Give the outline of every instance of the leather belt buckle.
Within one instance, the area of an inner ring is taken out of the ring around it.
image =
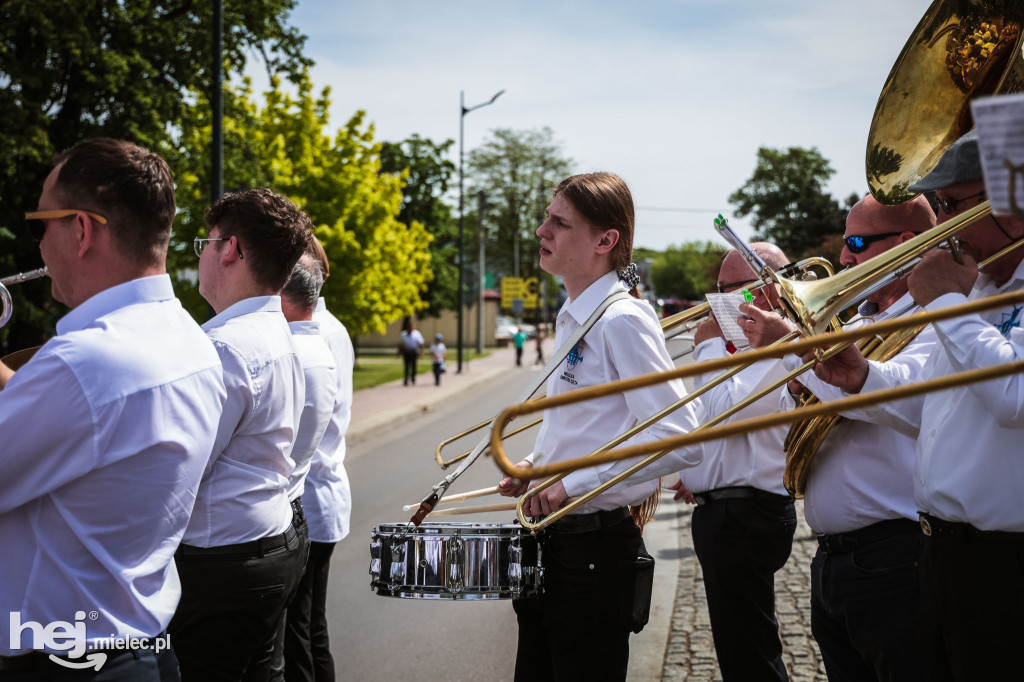
[[[922,531],[924,535],[929,536],[933,534],[931,525],[928,520],[926,516],[922,515],[919,518]]]

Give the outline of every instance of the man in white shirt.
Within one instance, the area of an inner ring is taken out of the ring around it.
[[[302,504],[302,497],[312,460],[331,421],[339,385],[334,358],[320,330],[319,322],[312,320],[324,278],[319,264],[308,252],[300,258],[281,294],[283,313],[289,325],[304,375],[305,385],[305,401],[292,454],[295,467],[289,480],[288,493],[293,511],[292,523],[301,539],[300,573],[296,581],[296,588],[287,606],[286,617],[279,634],[271,680],[313,680],[313,660],[310,648],[310,630],[311,586],[307,571],[310,544],[308,527]]]
[[[215,434],[225,395],[219,360],[211,342],[176,300],[164,265],[175,208],[173,177],[166,163],[158,156],[129,142],[92,138],[59,155],[30,218],[39,220],[40,251],[50,273],[54,298],[72,308],[57,324],[57,333],[14,375],[0,362],[0,417],[4,470],[0,494],[0,535],[7,546],[0,556],[0,678],[47,680],[74,673],[78,679],[148,681],[178,679],[174,657],[165,650],[167,627],[181,594],[172,557],[183,535]],[[142,648],[129,645],[145,639]]]
[[[331,555],[336,544],[349,534],[352,503],[350,485],[344,463],[346,448],[345,436],[350,422],[353,397],[352,375],[354,364],[354,350],[348,332],[342,323],[327,310],[324,298],[320,296],[312,319],[319,323],[319,330],[334,357],[338,384],[335,394],[335,402],[329,425],[312,460],[302,499],[310,537],[310,551],[305,574],[296,601],[308,599],[310,640],[309,645],[312,661],[313,679],[317,682],[332,682],[335,678],[335,668],[330,646],[326,608]],[[320,264],[325,280],[329,277],[330,269],[325,251],[318,240],[312,239],[310,252]]]
[[[1024,465],[1020,446],[1024,417],[1024,377],[1017,375],[868,408],[861,415],[917,439],[913,489],[924,535],[920,557],[922,676],[930,680],[1004,679],[1016,664],[1024,627],[1019,611],[1024,601],[1024,506],[1020,502],[1024,481]],[[978,273],[976,264],[1024,235],[1024,225],[1017,219],[989,216],[959,233],[964,257],[961,265],[947,251],[935,250],[925,255],[908,279],[910,295],[928,311],[1003,292],[1024,288],[1024,250],[1016,249]],[[1024,308],[1019,306],[990,313],[970,315],[934,324],[937,341],[920,374],[922,380],[1018,359],[1024,355],[1024,333],[1019,326]],[[974,130],[951,145],[934,170],[910,190],[936,192],[942,221],[971,208],[986,199]],[[849,392],[873,392],[903,383],[907,380],[853,351],[815,368],[821,378]]]
[[[830,680],[869,680],[897,682],[919,678],[918,633],[919,588],[917,564],[921,534],[913,497],[914,440],[891,428],[859,420],[843,419],[832,429],[809,464],[803,508],[808,525],[817,533],[818,548],[811,564],[811,625]],[[863,263],[935,226],[935,215],[924,196],[899,205],[885,206],[868,194],[852,208],[847,219],[841,263],[848,267]],[[900,279],[866,297],[857,326],[917,310],[907,290],[906,279]],[[877,363],[881,372],[915,382],[936,341],[934,331],[929,326],[889,361]],[[796,408],[794,395],[806,388],[824,403],[842,397],[841,392],[808,372],[782,396],[781,409]],[[745,326],[750,335],[765,334],[756,327],[769,321],[752,311],[753,321]],[[790,355],[786,367],[794,369],[802,360]]]
[[[278,295],[311,238],[311,221],[290,201],[264,188],[223,195],[206,212],[209,238],[195,240],[199,259],[199,290],[217,314],[203,326],[220,355],[228,395],[191,519],[176,560],[183,587],[182,601],[169,628],[185,678],[208,680],[265,679],[268,674],[276,629],[300,572],[300,547],[293,523],[287,487],[294,465],[291,455],[304,403],[305,389],[303,373]]]
[[[545,568],[543,595],[513,601],[519,624],[519,646],[515,674],[517,680],[562,679],[625,679],[628,662],[628,637],[646,624],[653,566],[628,507],[640,505],[658,493],[658,477],[699,462],[700,446],[669,454],[551,525],[541,537]],[[573,176],[560,183],[538,234],[541,240],[540,267],[562,277],[569,298],[557,316],[556,345],[560,346],[612,294],[635,289],[638,279],[631,263],[634,215],[631,195],[623,180],[607,172]],[[547,381],[547,395],[673,368],[657,318],[649,304],[635,297],[613,302]],[[679,380],[546,411],[533,454],[519,466],[560,461],[588,454],[686,395]],[[549,514],[562,507],[570,496],[578,496],[626,469],[634,462],[620,462],[574,471],[527,502],[526,513],[536,516]],[[698,425],[693,406],[688,404],[631,439],[626,444],[650,441],[691,430]],[[521,495],[527,489],[506,476],[498,485],[505,496]]]
[[[704,443],[704,457],[701,465],[681,471],[675,498],[698,504],[692,515],[691,528],[695,552],[701,565],[715,647],[723,680],[787,680],[775,611],[774,575],[789,560],[796,523],[795,502],[783,486],[784,455],[783,448],[787,427],[777,427]],[[783,375],[782,361],[770,360],[751,365],[700,397],[708,417],[720,414]],[[733,250],[722,260],[718,280],[718,292],[727,293],[753,287],[758,280],[740,254]],[[727,342],[713,316],[696,327],[694,363],[728,357]],[[752,404],[726,422],[775,413],[782,388]],[[768,266],[779,272],[789,260],[777,246],[756,242],[749,246]],[[754,302],[758,310],[771,311],[773,306],[759,289]],[[702,385],[718,377],[720,371],[695,376],[695,385]]]

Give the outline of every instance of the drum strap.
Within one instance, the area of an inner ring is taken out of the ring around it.
[[[516,402],[520,403],[528,400],[556,369],[610,306],[617,301],[631,298],[630,293],[623,291],[616,291],[607,296],[585,322],[577,328],[550,358],[536,378],[519,397]],[[454,481],[482,454],[489,444],[491,438],[488,433],[476,446],[457,469],[434,486],[433,492],[422,501],[417,512],[409,521],[414,526],[418,526],[434,507]]]

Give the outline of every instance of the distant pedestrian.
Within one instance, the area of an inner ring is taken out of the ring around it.
[[[417,371],[417,361],[421,357],[425,342],[420,332],[416,329],[413,321],[410,317],[406,322],[399,341],[398,350],[404,361],[404,376],[403,385],[415,384]]]
[[[535,365],[543,365],[545,361],[543,350],[543,341],[545,336],[544,327],[543,325],[538,325],[535,340],[536,338],[536,351],[537,355],[535,361]]]
[[[433,364],[433,371],[435,378],[435,387],[440,385],[441,374],[446,371],[446,347],[443,341],[443,334],[437,333],[434,338],[435,338],[434,344],[430,347]]]
[[[515,335],[513,337],[513,341],[516,353],[516,366],[522,366],[522,355],[525,341],[527,337],[525,332],[521,328],[517,328]]]

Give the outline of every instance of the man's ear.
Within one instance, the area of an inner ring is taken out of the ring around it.
[[[614,229],[609,229],[602,234],[597,244],[596,253],[601,255],[609,253],[616,245],[619,240],[619,231]]]
[[[96,233],[98,227],[91,217],[81,212],[76,215],[76,219],[73,228],[73,236],[78,242],[77,254],[79,258],[84,257],[89,250],[95,246],[95,241],[98,235]]]
[[[226,248],[222,249],[219,261],[221,266],[224,267],[241,260],[241,252],[239,246],[237,237],[233,235],[227,239]]]

